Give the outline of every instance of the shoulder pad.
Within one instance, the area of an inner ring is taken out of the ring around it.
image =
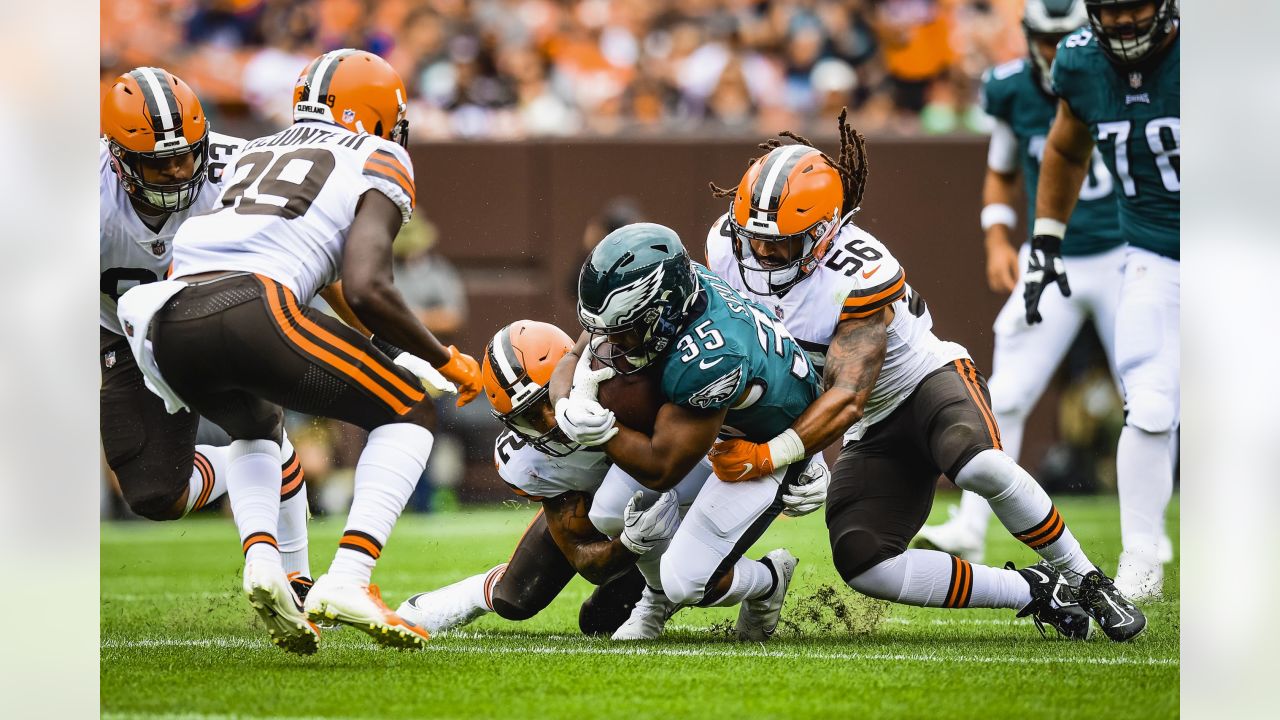
[[[706,241],[706,258],[708,268],[723,276],[731,267],[733,263],[729,214],[725,212],[709,229]]]
[[[851,225],[843,229],[823,266],[825,272],[836,272],[846,278],[841,287],[842,306],[839,321],[867,317],[898,300],[905,294],[905,271],[885,246],[873,236],[860,228]]]
[[[979,95],[979,102],[982,109],[990,115],[1007,120],[1010,108],[1010,104],[1013,94],[1013,84],[1008,81],[1024,72],[1027,67],[1025,60],[1019,59],[988,69],[983,75],[981,89]]]
[[[416,193],[412,163],[407,152],[397,144],[380,138],[371,138],[376,140],[363,165],[362,172],[366,180],[375,188],[392,200],[402,211],[402,221],[407,223],[412,215],[416,202]]]

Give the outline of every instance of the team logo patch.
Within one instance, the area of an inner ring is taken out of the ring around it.
[[[691,405],[701,408],[718,407],[735,397],[742,380],[742,368],[740,365],[731,372],[712,382],[692,395],[689,401]]]
[[[116,363],[116,351],[110,351],[104,354],[104,367],[108,369],[112,368]]]
[[[342,119],[344,123],[349,123],[354,122],[355,118],[355,114],[353,110],[348,108],[343,111],[342,115]]]
[[[1129,73],[1129,83],[1131,88],[1136,89],[1140,88],[1143,83],[1143,76],[1141,72],[1135,71]]]

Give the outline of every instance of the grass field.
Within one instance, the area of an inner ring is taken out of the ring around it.
[[[293,657],[271,646],[239,589],[240,556],[231,520],[212,516],[171,523],[103,524],[101,535],[101,705],[104,717],[549,718],[642,718],[725,717],[740,720],[764,717],[1039,718],[1152,718],[1178,715],[1179,645],[1178,573],[1174,562],[1166,579],[1166,601],[1146,606],[1150,629],[1133,644],[1112,644],[1100,632],[1086,644],[1042,639],[1031,622],[1004,611],[919,609],[868,601],[842,586],[832,567],[821,512],[802,519],[777,521],[750,555],[787,545],[801,560],[778,633],[768,645],[739,644],[726,634],[736,609],[683,610],[673,618],[662,641],[639,647],[581,638],[576,629],[577,609],[590,587],[578,578],[542,615],[519,625],[489,615],[460,632],[435,638],[426,652],[383,651],[351,628],[324,634],[320,654],[307,658]],[[431,589],[504,561],[532,514],[532,508],[510,506],[401,520],[374,577],[392,608],[411,593]],[[1119,549],[1118,508],[1113,498],[1065,498],[1058,506],[1090,555],[1111,572]],[[317,573],[330,561],[341,526],[336,520],[312,524],[311,557]],[[993,526],[987,561],[1031,561],[1031,552]],[[953,497],[939,496],[933,521],[940,521]],[[1178,502],[1170,508],[1170,532],[1177,544]]]

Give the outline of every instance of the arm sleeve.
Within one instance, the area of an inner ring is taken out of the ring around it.
[[[1011,126],[1002,120],[997,119],[991,135],[987,160],[989,169],[1001,174],[1011,174],[1017,170],[1018,143],[1017,138]]]
[[[407,223],[411,217],[415,206],[416,198],[412,163],[406,151],[396,144],[389,142],[380,142],[366,160],[362,170],[365,178],[373,188],[383,193],[401,209],[403,223]]]

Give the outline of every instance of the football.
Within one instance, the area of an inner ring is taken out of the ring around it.
[[[598,398],[601,405],[614,412],[619,422],[628,427],[648,435],[652,434],[657,414],[664,402],[661,396],[659,377],[656,371],[652,368],[629,374],[619,374],[600,384]],[[600,369],[605,365],[593,355],[589,361],[592,369]],[[607,355],[609,346],[607,340],[601,347],[600,354]]]

